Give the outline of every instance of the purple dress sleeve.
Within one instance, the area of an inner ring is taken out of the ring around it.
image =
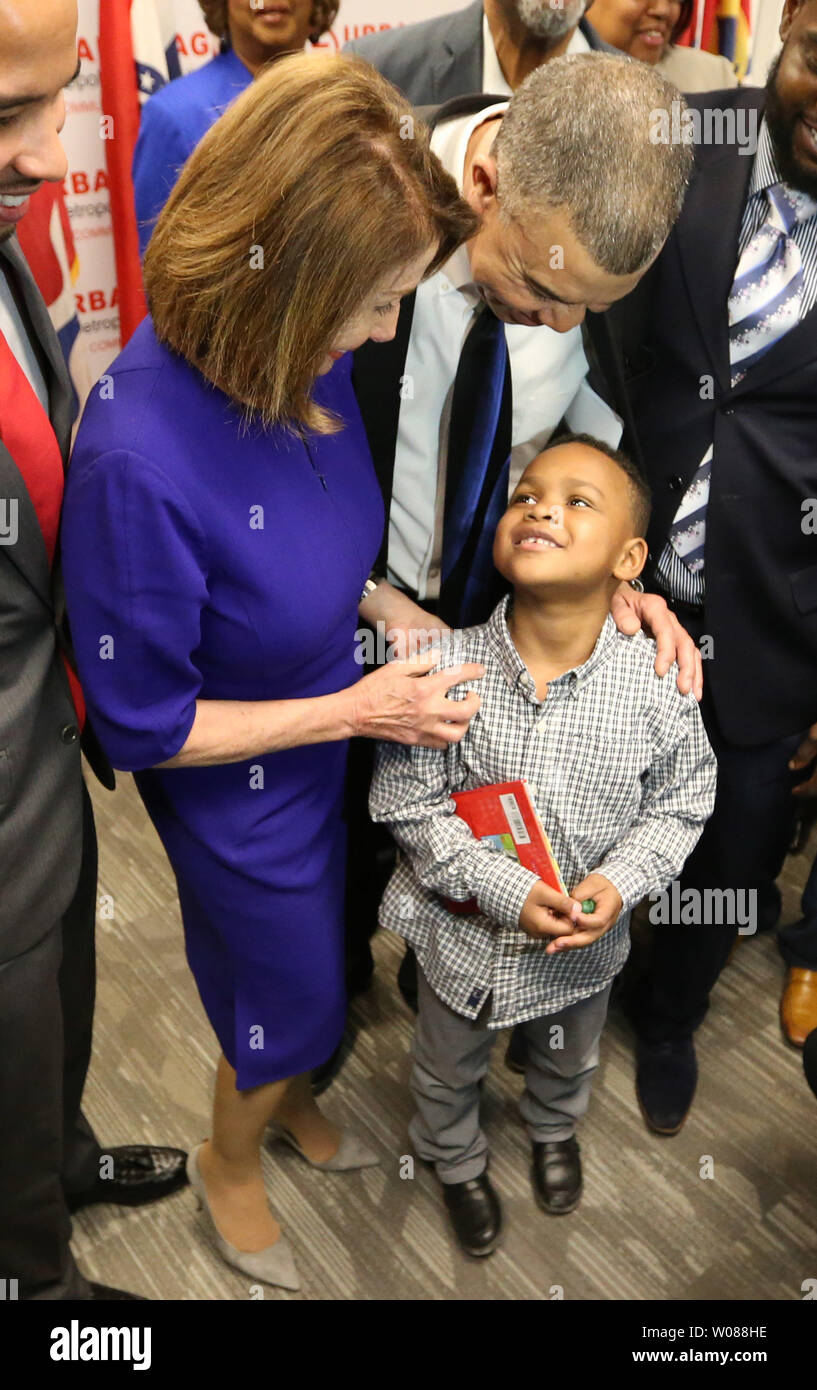
[[[147,768],[173,757],[185,743],[195,718],[196,699],[203,682],[194,658],[201,636],[201,612],[207,600],[207,544],[196,517],[181,491],[144,457],[124,450],[104,453],[81,472],[67,492],[63,516],[62,551],[68,607],[81,682],[95,729],[114,767],[128,771]],[[71,594],[81,596],[81,604],[72,618]]]

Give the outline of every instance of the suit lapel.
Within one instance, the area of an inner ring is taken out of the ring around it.
[[[51,577],[45,543],[36,512],[20,471],[5,446],[0,442],[0,519],[5,523],[6,533],[0,543],[0,551],[17,570],[48,608],[52,608]]]
[[[14,275],[29,322],[28,326],[44,360],[44,368],[49,397],[49,415],[62,453],[63,467],[67,467],[70,446],[73,397],[70,380],[60,344],[44,301],[16,239],[12,239],[0,245],[0,252]]]
[[[366,342],[354,352],[352,382],[363,420],[376,472],[382,491],[387,519],[390,508],[399,419],[402,380],[407,356],[416,298],[415,292],[402,301],[395,338],[385,343]],[[388,530],[387,526],[380,557],[385,558]]]
[[[442,102],[461,92],[479,92],[482,86],[483,51],[482,28],[482,0],[477,1],[454,16],[432,62],[432,84],[435,102]]]
[[[727,304],[737,262],[740,230],[754,159],[740,154],[737,145],[726,144],[716,146],[712,154],[701,155],[675,231],[675,240],[685,284],[706,352],[722,390],[727,392],[731,387]],[[733,108],[749,107],[762,111],[763,93],[748,90],[738,93]],[[697,107],[705,110],[706,98],[700,97]]]
[[[9,283],[13,282],[24,322],[38,351],[49,397],[49,416],[59,444],[65,470],[70,446],[72,399],[70,382],[61,349],[45,304],[17,242],[14,238],[0,245],[0,255],[4,263],[0,271],[8,274]],[[45,543],[37,514],[20,470],[7,449],[0,442],[0,496],[16,512],[18,533],[15,543],[2,546],[6,556],[49,609],[53,608],[52,579]]]
[[[638,468],[644,473],[643,460],[631,401],[627,386],[621,345],[614,321],[609,310],[600,314],[588,311],[582,326],[582,334],[588,365],[587,382],[600,398],[606,402],[621,418],[623,428],[621,445],[630,455]]]
[[[753,161],[724,146],[719,156],[700,169],[689,190],[676,234],[676,242],[687,291],[703,342],[721,390],[730,390],[728,315],[726,307],[735,272],[740,226]]]

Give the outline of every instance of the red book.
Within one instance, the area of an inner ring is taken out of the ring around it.
[[[548,837],[537,811],[527,781],[519,780],[482,787],[468,791],[451,793],[459,814],[477,839],[488,842],[535,873],[549,886],[562,893],[567,891]],[[444,897],[445,908],[458,915],[471,914],[480,910],[475,899],[461,902]]]

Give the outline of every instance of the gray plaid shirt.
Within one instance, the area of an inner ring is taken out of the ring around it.
[[[490,1027],[498,1029],[553,1012],[601,990],[621,968],[629,951],[629,909],[648,893],[662,889],[680,872],[713,808],[717,766],[693,695],[679,694],[674,666],[663,679],[654,673],[655,644],[642,634],[621,635],[609,614],[589,660],[550,683],[544,703],[511,640],[506,623],[507,597],[486,624],[452,634],[442,649],[439,670],[468,660],[485,665],[485,677],[455,687],[453,699],[475,688],[483,701],[461,742],[442,750],[379,743],[370,803],[372,817],[389,825],[403,853],[383,898],[379,922],[410,942],[433,989],[446,1004],[465,1017],[477,1017],[489,991],[492,995]],[[518,927],[520,911],[538,876],[490,845],[478,841],[456,813],[450,793],[525,778],[569,889],[595,870],[615,884],[625,908],[614,926],[589,947],[552,956]],[[447,911],[438,894],[459,901],[476,898],[480,912],[461,917]]]

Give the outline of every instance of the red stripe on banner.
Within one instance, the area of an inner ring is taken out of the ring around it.
[[[99,26],[99,43],[101,102],[103,114],[113,119],[113,138],[105,140],[120,311],[120,339],[123,347],[147,312],[140,267],[137,226],[131,170],[140,117],[131,29],[131,0],[105,0],[100,6]]]

